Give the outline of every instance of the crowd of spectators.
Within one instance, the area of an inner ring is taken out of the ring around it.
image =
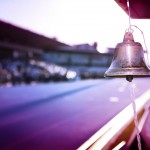
[[[60,69],[54,72],[48,70],[48,68],[55,70],[53,69],[57,68],[49,64],[49,67],[45,67],[41,65],[35,61],[28,61],[16,60],[4,59],[6,60],[1,60],[0,67],[0,85],[4,85],[9,84],[13,85],[20,84],[27,84],[41,82],[59,81],[62,81],[67,80],[66,75],[67,72],[64,72],[63,75],[60,71]]]

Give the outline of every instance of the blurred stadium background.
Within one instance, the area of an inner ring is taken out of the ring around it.
[[[97,42],[95,42],[91,45],[87,43],[76,45],[71,46],[61,42],[54,38],[52,39],[44,36],[19,27],[9,23],[0,20],[0,82],[1,85],[8,85],[25,84],[41,82],[51,82],[79,80],[93,78],[93,79],[98,78],[103,78],[104,73],[111,63],[112,57],[113,48],[107,48],[110,53],[102,54],[97,51]]]

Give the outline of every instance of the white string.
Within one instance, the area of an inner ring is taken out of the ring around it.
[[[133,84],[131,81],[130,86],[131,95],[132,103],[134,117],[134,121],[136,130],[137,138],[138,146],[138,150],[142,150],[141,146],[141,142],[140,133],[138,127],[138,122],[136,109],[135,98],[135,93]],[[128,32],[132,33],[133,31],[134,30],[130,28],[134,25],[131,25],[131,20],[130,7],[129,0],[127,0],[128,13],[129,17],[129,25]],[[143,31],[142,33],[144,41],[145,43],[145,39],[143,33]],[[137,28],[141,31],[138,27]]]
[[[148,51],[146,43],[144,34],[142,30],[138,27],[135,25],[130,25],[130,27],[134,27],[138,29],[141,33],[142,34],[144,43],[145,49],[144,53],[146,53],[147,61],[147,66],[150,71],[150,64],[148,55]],[[133,29],[130,30],[133,31]]]
[[[127,31],[131,33],[133,33],[133,29],[130,27],[135,27],[140,31],[143,36],[144,43],[145,47],[145,51],[144,51],[146,54],[147,59],[146,57],[147,60],[147,66],[150,71],[150,64],[149,60],[148,53],[147,45],[146,44],[144,35],[141,29],[140,29],[136,26],[135,25],[131,25],[131,19],[130,6],[129,0],[127,0],[128,13],[129,19],[129,27],[126,31],[127,33]]]
[[[129,26],[128,31],[131,32],[131,20],[130,7],[129,0],[127,2],[128,11],[129,21]]]
[[[139,125],[138,121],[136,109],[135,98],[135,92],[134,88],[135,88],[133,83],[131,81],[130,85],[130,89],[132,104],[133,110],[134,120],[136,132],[138,145],[138,150],[142,150],[141,143],[140,130],[139,132],[138,123]]]
[[[147,66],[150,70],[150,64],[148,55],[148,51],[146,43],[144,34],[141,29],[140,30],[137,26],[133,25],[131,25],[137,28],[141,33],[143,36],[144,45],[145,47],[145,51],[144,52],[146,53],[147,59],[147,64],[148,62]]]

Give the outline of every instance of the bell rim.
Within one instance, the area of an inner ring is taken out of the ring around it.
[[[132,69],[129,68],[127,69],[109,69],[105,72],[104,77],[124,77],[130,75],[128,76],[132,75],[130,76],[141,77],[147,77],[145,76],[150,77],[150,70],[147,68],[130,68]]]
[[[121,78],[123,78],[127,76],[141,77],[150,77],[150,72],[146,72],[142,73],[137,72],[131,73],[133,72],[117,72],[113,73],[106,73],[105,72],[104,77],[113,77],[118,78],[116,77]]]

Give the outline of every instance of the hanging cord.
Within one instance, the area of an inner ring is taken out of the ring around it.
[[[144,34],[141,29],[134,25],[131,25],[131,18],[130,7],[129,0],[127,0],[128,13],[129,19],[129,28],[125,31],[128,32],[129,32],[129,34],[134,32],[135,31],[131,28],[133,27],[137,28],[141,33],[142,34],[145,47],[145,49],[144,53],[146,53],[147,65],[147,66],[150,71],[150,65],[149,58],[148,54],[149,56],[147,46],[145,40]]]
[[[134,117],[134,122],[136,131],[137,141],[138,150],[142,150],[141,141],[140,133],[139,129],[138,125],[139,127],[138,123],[139,125],[138,121],[136,109],[136,105],[134,100],[135,98],[135,93],[133,84],[131,82],[131,88],[130,86],[131,90],[131,99],[133,100],[132,104]],[[130,29],[131,27],[135,27],[137,26],[131,25],[130,24]],[[133,29],[131,29],[129,30],[133,31]],[[141,31],[138,27],[137,28]]]
[[[134,99],[133,98],[133,103],[132,104],[133,108],[134,118],[135,125],[137,137],[138,146],[138,150],[142,150],[141,143],[140,133],[138,127],[138,122],[136,110],[136,107]],[[129,0],[127,0],[128,13],[129,17],[129,25],[128,32],[129,34],[133,32],[132,28],[131,30],[132,25],[131,24],[131,20],[130,7]],[[133,95],[132,96],[134,95],[134,89],[133,91]]]
[[[144,43],[145,49],[144,53],[146,53],[147,61],[147,66],[150,71],[150,64],[148,55],[149,55],[146,43],[144,34],[142,30],[138,27],[135,25],[131,25],[131,27],[134,27],[138,29],[141,33],[142,34]]]
[[[138,149],[138,150],[142,150],[141,141],[140,132],[138,126],[139,122],[138,124],[138,119],[136,110],[135,95],[135,87],[133,82],[131,82],[129,87],[130,89],[131,94],[130,97],[131,95],[132,105],[134,118],[135,128],[137,136],[137,140],[138,144],[137,143]]]
[[[129,25],[128,32],[132,32],[131,25],[131,20],[130,7],[129,0],[127,0],[128,13],[129,19]]]

